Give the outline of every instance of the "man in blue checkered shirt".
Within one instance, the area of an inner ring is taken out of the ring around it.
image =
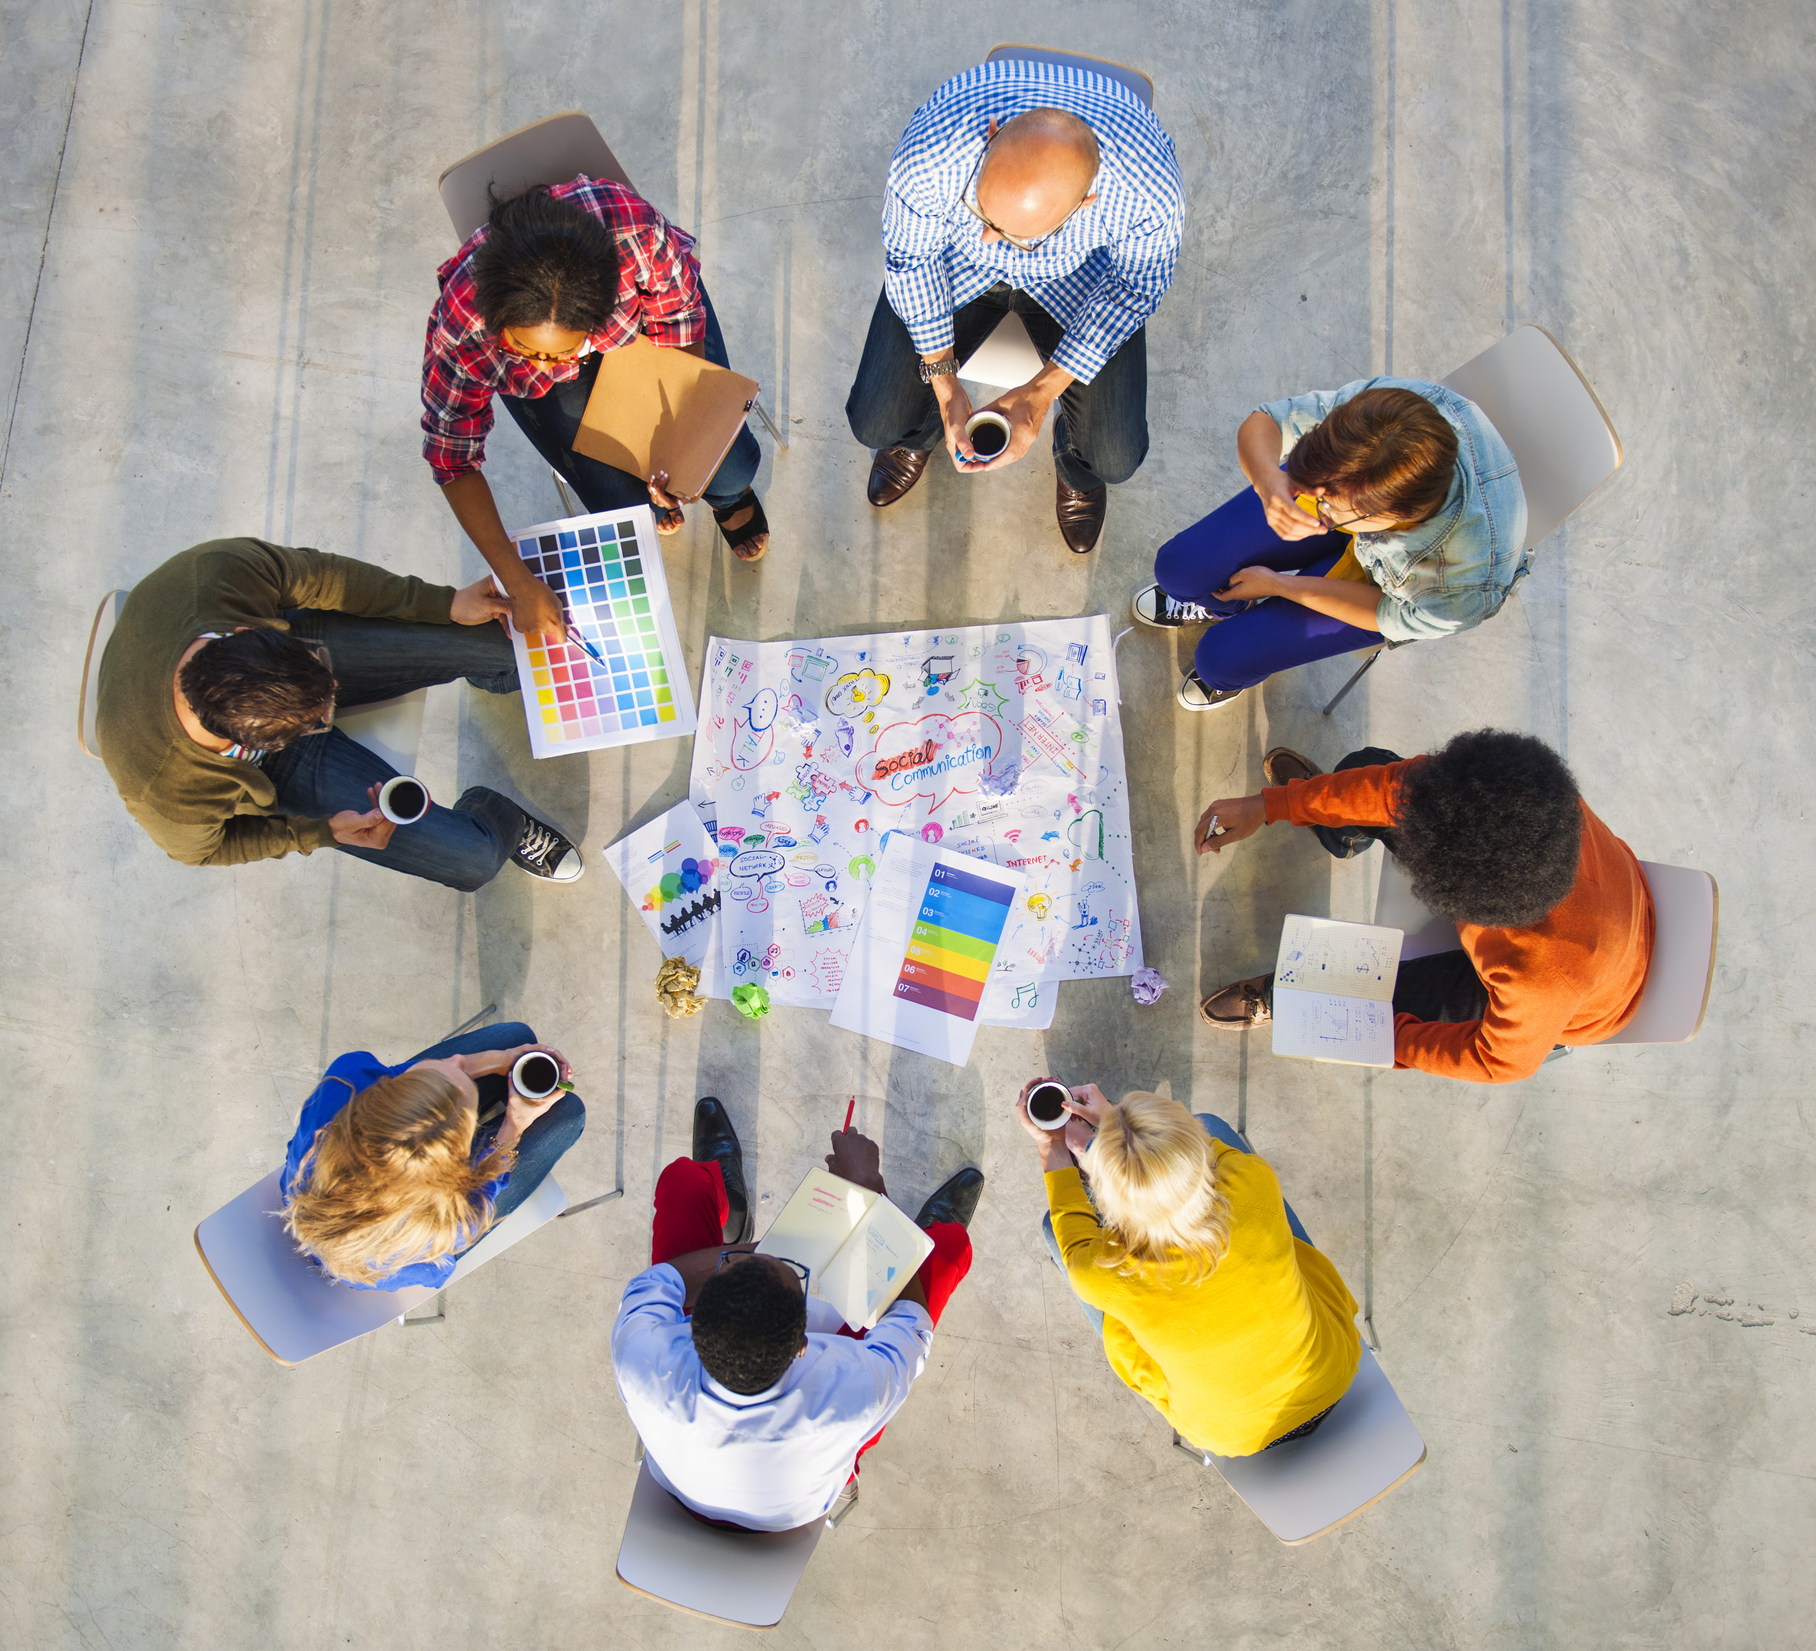
[[[912,487],[942,440],[961,473],[977,474],[1013,463],[1030,450],[1053,403],[1058,523],[1068,547],[1081,555],[1095,547],[1103,524],[1107,483],[1127,480],[1147,455],[1145,324],[1171,281],[1184,217],[1173,147],[1144,100],[1116,78],[1072,65],[1003,60],[973,68],[952,79],[914,113],[890,163],[883,215],[885,279],[846,412],[856,438],[876,450],[867,491],[873,505],[891,505]],[[986,458],[965,431],[973,410],[956,371],[1011,310],[1018,313],[1045,365],[989,405],[1009,423],[1007,444]]]

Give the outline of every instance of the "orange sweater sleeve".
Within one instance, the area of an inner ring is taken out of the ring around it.
[[[1407,769],[1425,758],[1418,757],[1384,765],[1374,765],[1320,775],[1308,780],[1294,780],[1282,787],[1267,787],[1261,792],[1268,824],[1287,822],[1296,825],[1391,827],[1395,822],[1401,779]]]

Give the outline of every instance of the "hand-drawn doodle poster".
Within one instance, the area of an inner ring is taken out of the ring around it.
[[[886,836],[900,831],[1026,875],[1026,889],[1010,914],[992,978],[996,998],[1031,1016],[1038,1011],[1045,981],[1130,974],[1143,963],[1111,631],[1106,615],[1072,619],[764,643],[708,637],[690,782],[690,800],[716,831],[723,903],[719,936],[732,984],[763,983],[775,1003],[830,1007],[842,981],[856,924]]]

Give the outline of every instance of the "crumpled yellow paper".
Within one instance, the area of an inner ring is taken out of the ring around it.
[[[687,963],[683,957],[666,958],[657,971],[655,982],[657,996],[666,1015],[677,1019],[690,1017],[705,1008],[708,1000],[692,994],[698,984],[701,972],[699,968]]]

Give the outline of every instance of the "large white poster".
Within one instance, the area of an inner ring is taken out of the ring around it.
[[[690,784],[690,798],[716,834],[723,875],[721,941],[732,984],[761,983],[776,1003],[830,1007],[843,979],[853,935],[886,834],[899,831],[1023,874],[1027,881],[998,949],[993,983],[1016,1010],[1038,1013],[1042,981],[1131,974],[1142,962],[1112,632],[1106,615],[1059,620],[763,643],[708,637]]]

